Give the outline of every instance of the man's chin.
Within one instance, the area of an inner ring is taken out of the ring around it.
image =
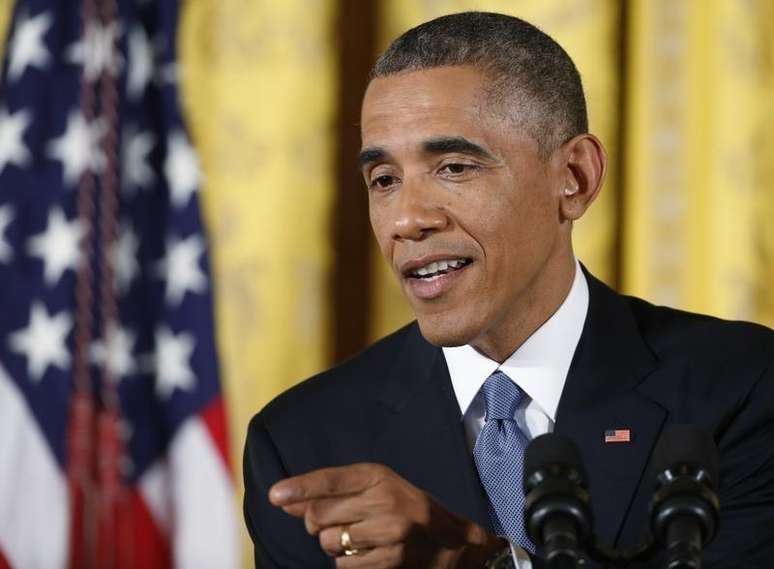
[[[470,343],[473,335],[468,333],[466,327],[460,325],[451,318],[446,322],[444,318],[439,318],[438,316],[428,317],[417,316],[417,319],[420,330],[424,338],[433,345],[440,347],[452,347],[464,345]]]

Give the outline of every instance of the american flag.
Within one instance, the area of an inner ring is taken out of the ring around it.
[[[604,439],[605,443],[626,443],[631,442],[631,434],[629,429],[616,429],[612,430],[606,430]]]
[[[18,0],[14,8],[0,76],[0,569],[95,568],[237,567],[239,534],[213,331],[212,285],[208,271],[207,249],[198,204],[200,166],[183,122],[178,93],[175,41],[178,7],[174,0]]]

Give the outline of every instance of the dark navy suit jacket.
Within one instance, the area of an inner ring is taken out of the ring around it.
[[[589,274],[589,311],[558,407],[555,431],[573,439],[579,447],[588,474],[596,533],[602,540],[619,547],[637,544],[648,530],[648,504],[653,492],[652,451],[662,431],[670,423],[694,423],[712,432],[720,450],[720,481],[721,521],[719,533],[705,555],[706,569],[774,568],[774,332],[758,325],[726,321],[655,306],[635,298],[620,296]],[[269,504],[266,492],[277,480],[323,467],[361,462],[383,463],[433,496],[448,509],[488,528],[487,500],[465,440],[460,411],[441,349],[424,341],[415,322],[382,340],[350,360],[300,384],[271,401],[250,423],[244,460],[246,522],[255,546],[256,566],[267,569],[334,567],[301,522]],[[604,444],[605,429],[629,428],[631,443]]]

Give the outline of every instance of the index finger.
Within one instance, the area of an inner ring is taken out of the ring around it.
[[[357,494],[375,485],[383,476],[384,468],[378,465],[363,463],[338,467],[332,467],[315,470],[301,475],[285,479],[273,485],[269,492],[269,500],[276,506],[284,506],[313,499]]]

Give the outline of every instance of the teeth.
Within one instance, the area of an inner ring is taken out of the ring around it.
[[[462,259],[452,259],[450,260],[443,260],[430,263],[413,271],[414,275],[422,277],[440,272],[449,270],[449,268],[456,269],[464,265],[465,261]]]

